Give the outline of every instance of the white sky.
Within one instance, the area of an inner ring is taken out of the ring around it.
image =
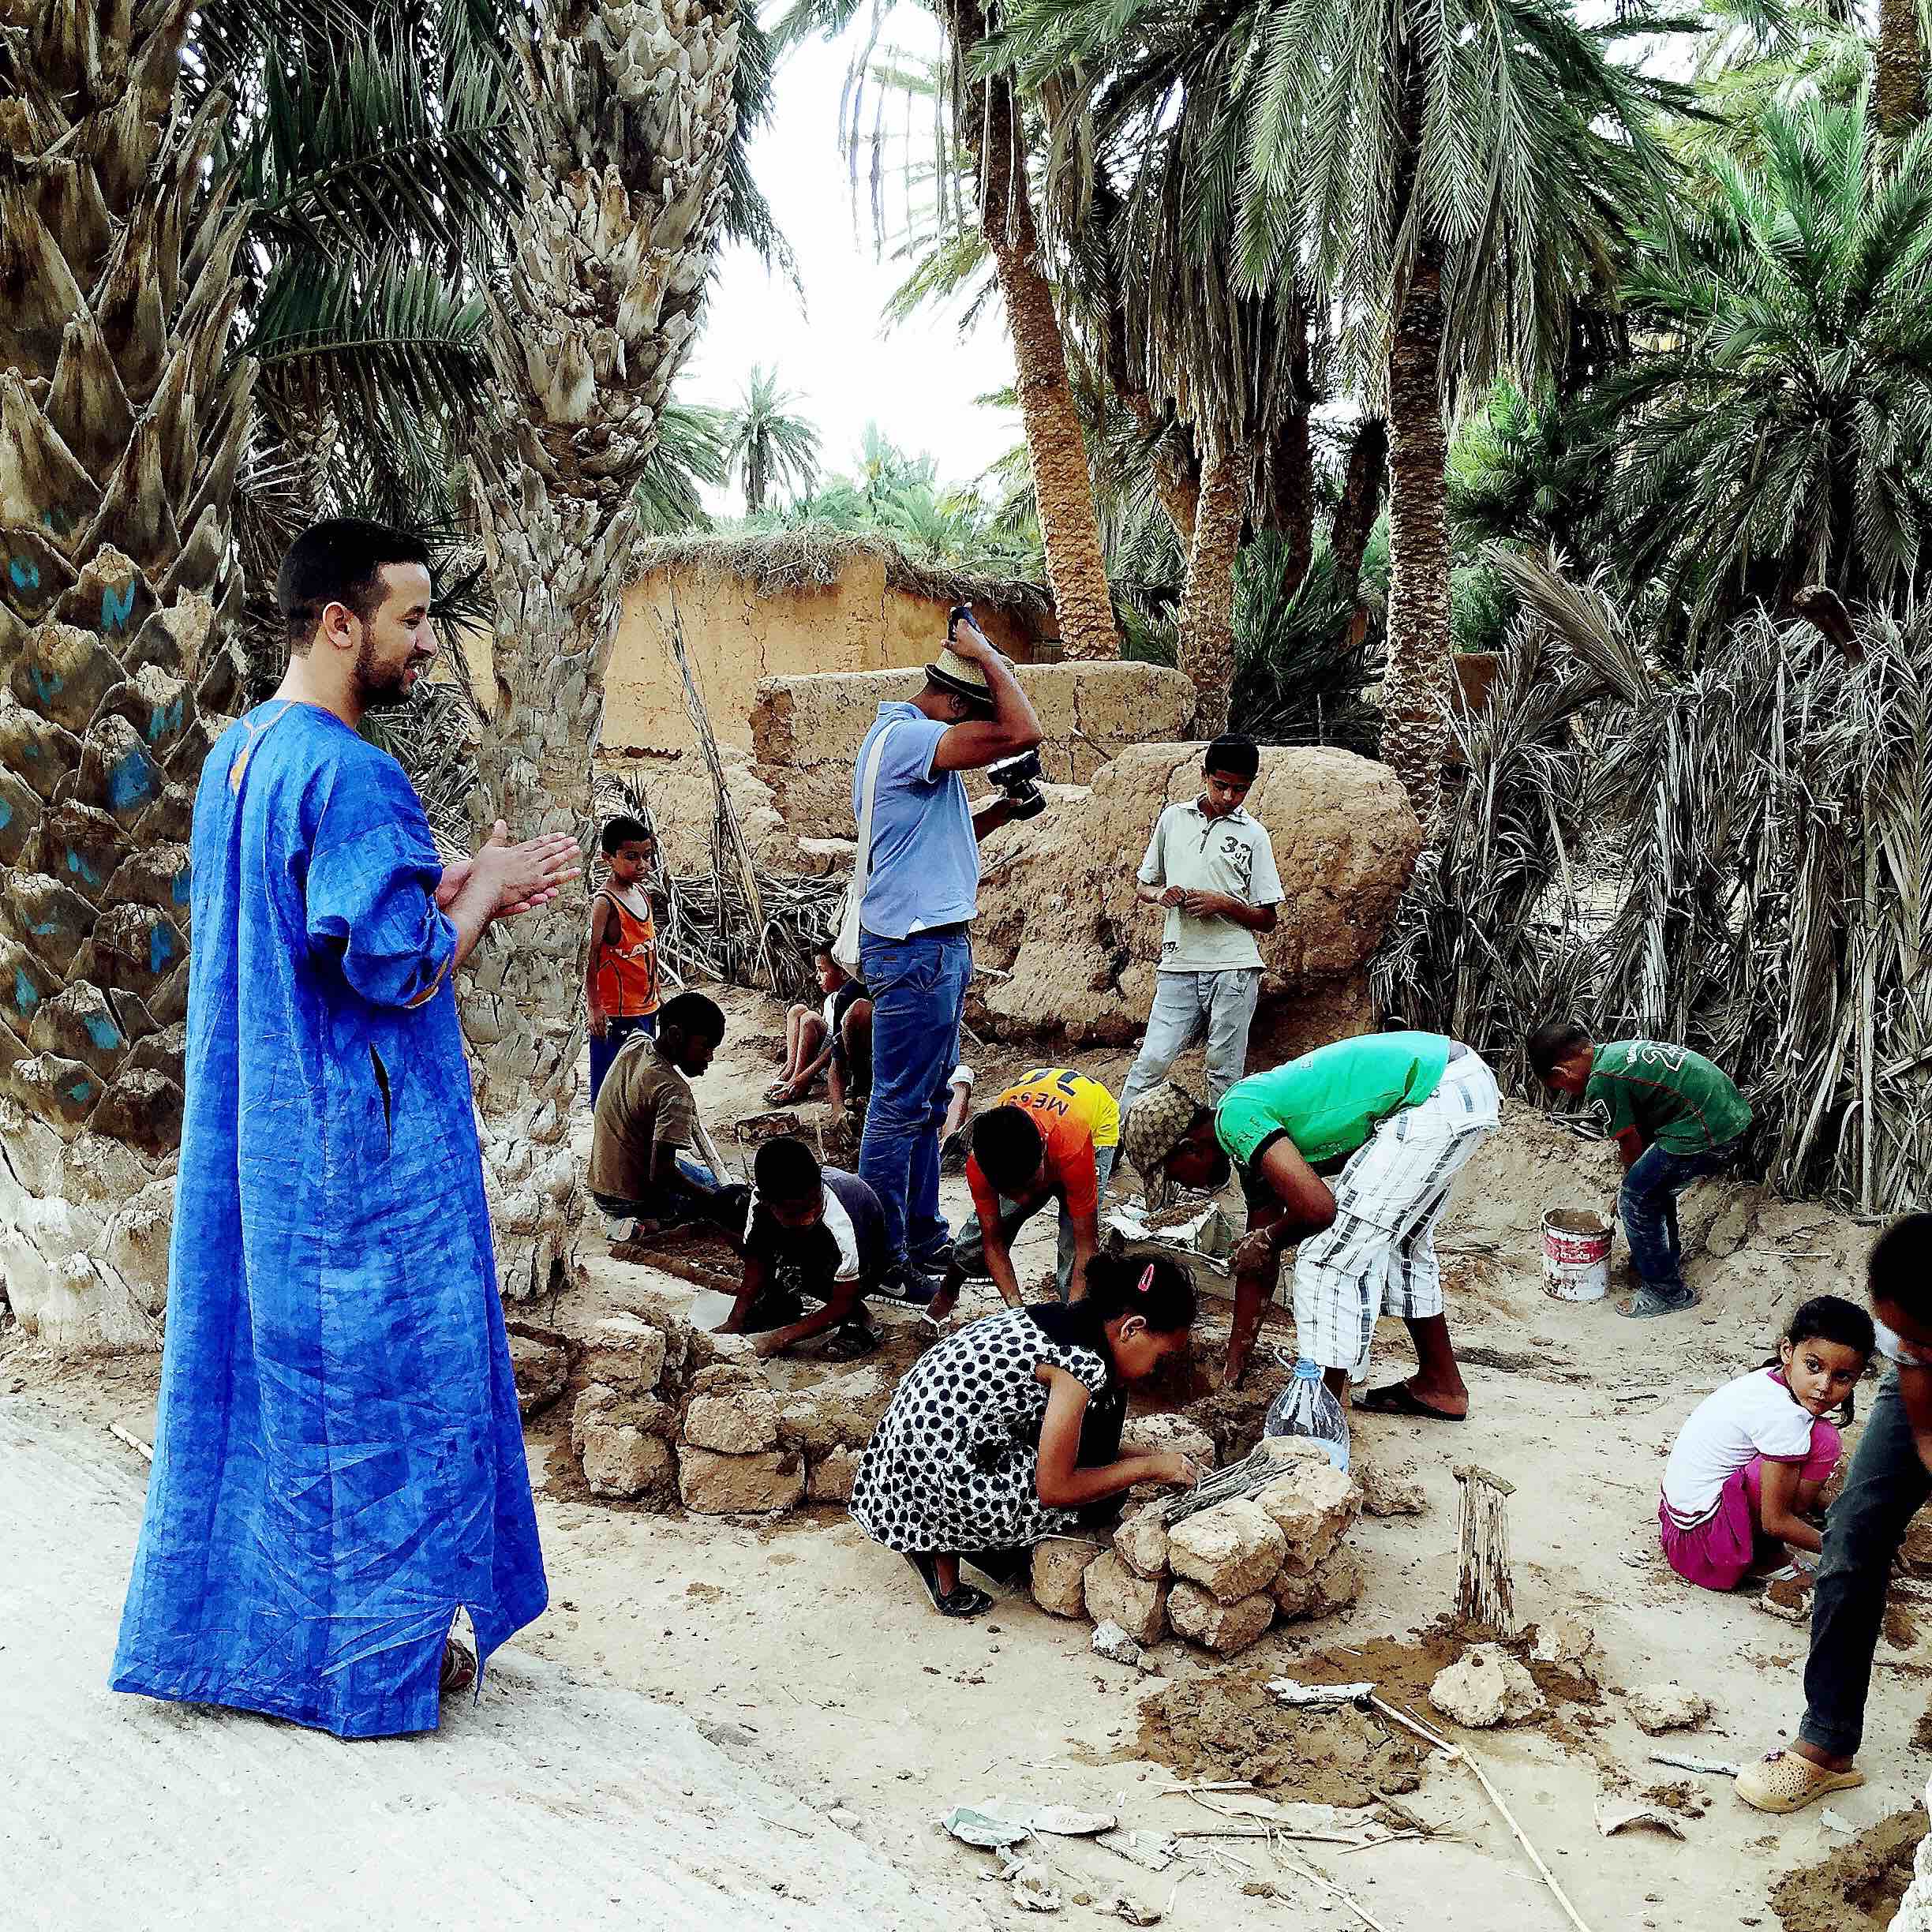
[[[829,46],[814,41],[799,48],[777,71],[773,119],[751,150],[751,167],[798,262],[805,306],[781,272],[768,273],[751,253],[734,245],[722,256],[697,345],[676,388],[681,400],[732,405],[753,364],[777,364],[781,381],[820,430],[822,459],[829,471],[850,470],[868,420],[902,449],[934,456],[942,482],[967,482],[1021,438],[1018,414],[975,406],[974,398],[1011,385],[1013,370],[1002,309],[990,305],[970,339],[959,337],[956,309],[927,309],[887,333],[881,319],[886,300],[905,272],[900,264],[874,259],[868,206],[855,212],[838,140],[837,109],[847,68],[860,42],[851,38]],[[899,6],[882,43],[923,52],[938,50],[938,27],[923,9]],[[706,493],[713,513],[741,512],[742,495],[736,489]]]

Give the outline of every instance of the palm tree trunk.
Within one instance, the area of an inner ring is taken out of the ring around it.
[[[605,674],[639,529],[634,496],[672,382],[696,334],[711,259],[732,130],[738,37],[734,0],[545,0],[522,48],[529,106],[525,171],[530,192],[515,234],[506,300],[492,304],[502,411],[495,443],[473,466],[485,556],[495,593],[494,697],[478,747],[480,824],[500,814],[519,837],[556,828],[590,837],[592,755],[601,728]],[[580,995],[586,923],[581,894],[493,932],[474,957],[461,988],[464,1029],[477,1057],[477,1091],[504,1294],[520,1299],[552,1290],[572,1267],[584,1194],[567,1140],[585,1028]]]
[[[228,630],[242,590],[230,554],[230,500],[251,416],[255,365],[227,367],[234,260],[246,216],[206,171],[230,103],[211,98],[190,122],[177,117],[176,84],[189,9],[174,4],[137,8],[13,7],[0,52],[0,1295],[27,1327],[58,1346],[152,1346],[159,1342],[182,1106],[187,963],[186,886],[192,798],[205,750],[238,704],[245,669]]]
[[[1898,140],[1911,133],[1923,118],[1926,107],[1923,49],[1920,38],[1916,0],[1880,0],[1875,66],[1874,98],[1879,127],[1885,135]]]
[[[981,222],[1006,307],[1015,363],[1017,393],[1035,481],[1036,501],[1064,654],[1071,660],[1118,658],[1120,651],[1082,427],[1069,379],[1065,345],[1049,283],[1041,268],[1037,226],[1030,200],[1019,114],[1009,80],[999,76],[969,82],[963,103],[964,136],[979,162]],[[985,37],[987,26],[980,0],[946,0],[943,10],[959,62]]]
[[[1292,598],[1300,587],[1312,560],[1315,510],[1311,420],[1306,408],[1297,407],[1285,417],[1271,439],[1266,462],[1264,528],[1284,540],[1279,593],[1284,602]]]
[[[1253,470],[1252,448],[1237,444],[1223,449],[1210,446],[1204,466],[1198,510],[1194,522],[1185,585],[1180,608],[1177,662],[1194,683],[1196,697],[1193,728],[1196,736],[1211,738],[1226,728],[1234,672],[1234,644],[1232,618],[1234,572]]]
[[[1450,666],[1449,549],[1447,513],[1447,435],[1441,403],[1440,358],[1444,322],[1439,250],[1427,237],[1418,249],[1400,300],[1388,368],[1391,555],[1388,664],[1383,696],[1382,760],[1395,770],[1427,834],[1433,819],[1447,741]]]
[[[1331,545],[1339,586],[1354,603],[1357,621],[1363,616],[1359,597],[1360,575],[1364,556],[1380,511],[1388,451],[1387,425],[1383,417],[1370,416],[1358,422],[1350,443],[1345,469],[1343,489],[1331,524]]]

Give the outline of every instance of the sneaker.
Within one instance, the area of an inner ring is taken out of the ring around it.
[[[1652,1319],[1687,1311],[1696,1305],[1698,1299],[1696,1292],[1687,1286],[1674,1290],[1662,1290],[1646,1283],[1633,1295],[1617,1303],[1617,1312],[1622,1316],[1631,1319]]]
[[[634,1239],[637,1223],[635,1217],[607,1214],[605,1219],[605,1231],[607,1240],[613,1245],[620,1245]]]
[[[875,1292],[888,1298],[906,1305],[925,1305],[936,1296],[942,1284],[940,1277],[927,1275],[910,1262],[895,1265],[882,1277]]]

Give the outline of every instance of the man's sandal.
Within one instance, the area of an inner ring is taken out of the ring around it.
[[[439,1696],[447,1698],[461,1693],[473,1686],[477,1675],[474,1654],[466,1646],[452,1638],[447,1641],[440,1668],[439,1679]]]
[[[1424,1403],[1414,1396],[1406,1383],[1398,1382],[1370,1390],[1354,1402],[1353,1408],[1366,1413],[1427,1420],[1460,1425],[1467,1420],[1467,1415],[1455,1415]]]
[[[905,1558],[924,1584],[935,1609],[943,1616],[958,1619],[976,1617],[992,1608],[994,1600],[985,1592],[962,1583],[949,1593],[942,1593],[938,1585],[936,1559],[930,1553],[908,1553]]]
[[[1830,1771],[1790,1750],[1779,1750],[1740,1771],[1734,1783],[1735,1792],[1744,1803],[1762,1812],[1783,1815],[1797,1811],[1822,1796],[1861,1786],[1866,1781],[1859,1770]]]

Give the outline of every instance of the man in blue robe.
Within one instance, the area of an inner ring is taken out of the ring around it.
[[[472,1096],[451,977],[492,919],[548,902],[580,863],[567,834],[511,845],[501,824],[471,860],[441,865],[421,804],[399,764],[357,733],[366,710],[402,701],[434,656],[427,549],[415,538],[346,519],[316,526],[290,547],[277,580],[292,656],[277,694],[227,730],[206,758],[194,806],[185,1110],[177,1183],[165,1350],[152,1474],[111,1680],[115,1690],[249,1709],[354,1738],[435,1728],[441,1693],[468,1680],[476,1666],[450,1634],[457,1612],[467,1612],[481,1657],[543,1610],[548,1600],[494,1264]]]

